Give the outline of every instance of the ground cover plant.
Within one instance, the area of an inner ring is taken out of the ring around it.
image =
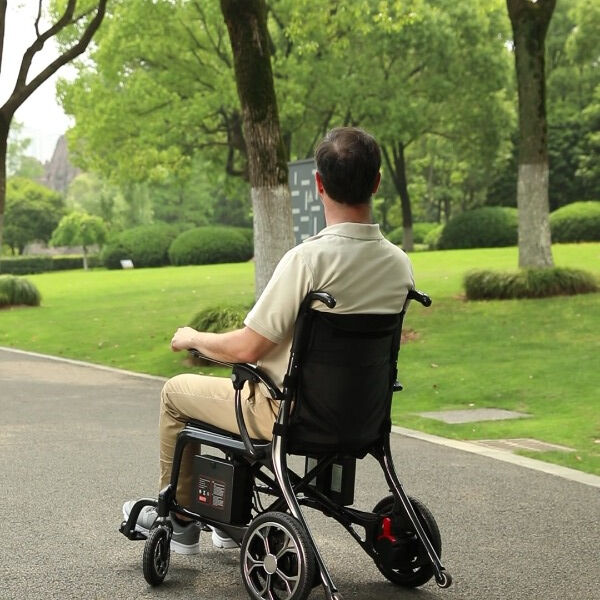
[[[600,294],[536,299],[466,302],[462,296],[463,274],[473,269],[513,270],[518,261],[516,247],[412,253],[418,287],[431,295],[434,302],[428,310],[414,303],[406,318],[406,329],[414,330],[400,354],[399,377],[406,389],[394,397],[393,419],[396,424],[458,439],[477,439],[530,437],[575,448],[575,453],[536,453],[531,456],[600,474],[600,426],[597,408],[598,375],[595,366],[600,350]],[[136,270],[44,273],[30,277],[45,298],[41,308],[15,308],[0,310],[0,345],[69,357],[167,377],[190,369],[182,353],[170,353],[169,342],[176,327],[190,323],[193,316],[204,308],[221,304],[233,305],[252,304],[253,266],[249,263]],[[418,412],[475,407],[517,409],[533,416],[523,420],[450,425],[417,416]],[[600,243],[555,245],[553,251],[557,267],[582,267],[600,277]],[[226,375],[227,371],[208,367],[201,370]]]

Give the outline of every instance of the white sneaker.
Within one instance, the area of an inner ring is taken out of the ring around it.
[[[212,540],[213,544],[216,548],[225,549],[231,549],[238,548],[238,544],[223,531],[212,527]]]

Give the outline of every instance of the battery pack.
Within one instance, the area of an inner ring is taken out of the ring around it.
[[[252,482],[249,465],[245,463],[234,463],[224,458],[202,455],[196,455],[193,460],[195,480],[193,499],[193,510],[202,516],[226,523],[242,525],[248,523],[251,517],[252,495]]]
[[[356,463],[356,459],[351,457],[345,457],[336,460],[317,475],[316,481],[313,479],[310,484],[337,504],[344,506],[352,505],[354,501],[354,494]],[[307,473],[315,467],[318,463],[318,459],[307,455],[305,465],[305,473]]]

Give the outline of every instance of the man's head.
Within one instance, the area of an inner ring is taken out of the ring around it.
[[[372,195],[377,189],[380,177],[381,154],[377,143],[373,137],[362,129],[353,127],[338,127],[329,131],[317,147],[315,155],[317,167],[317,183],[322,186],[327,194],[331,199],[344,204],[353,205],[369,203]]]

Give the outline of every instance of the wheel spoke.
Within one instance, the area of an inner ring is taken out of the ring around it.
[[[290,544],[290,543],[294,544],[293,543],[288,533],[284,531],[285,532],[283,532],[285,536],[283,545],[281,549],[278,553],[277,551],[276,558],[278,559],[284,554],[288,551],[293,549]]]
[[[299,575],[291,576],[286,574],[278,568],[276,573],[282,580],[286,587],[288,594],[292,594],[293,588],[289,583],[295,583],[299,580]]]
[[[248,554],[246,556],[246,561],[248,573],[252,572],[255,568],[260,567],[264,567],[264,561],[254,559],[253,557]]]
[[[265,550],[265,555],[271,553],[270,550],[270,546],[268,536],[270,532],[271,526],[261,529],[259,533],[261,538],[262,538]]]

